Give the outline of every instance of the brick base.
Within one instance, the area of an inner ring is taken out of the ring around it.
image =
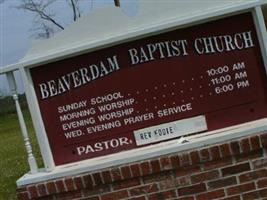
[[[134,200],[164,200],[168,199],[189,200],[207,200],[212,199],[235,200],[267,199],[267,133],[259,133],[250,137],[215,145],[208,147],[188,151],[143,161],[115,167],[73,177],[67,177],[31,185],[24,186],[17,189],[18,199],[22,200],[35,199],[45,200],[74,199],[99,200],[117,200],[121,199]]]

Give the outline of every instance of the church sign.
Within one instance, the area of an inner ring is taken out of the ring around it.
[[[197,134],[267,117],[267,82],[260,47],[251,13],[246,13],[190,27],[166,32],[81,55],[30,69],[32,79],[45,129],[56,166],[64,164],[146,146],[191,134]]]

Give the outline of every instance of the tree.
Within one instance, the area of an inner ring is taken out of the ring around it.
[[[80,3],[83,2],[87,3],[92,5],[93,1],[94,0],[81,1],[83,0],[45,0],[47,1],[41,0],[21,0],[21,2],[19,6],[17,6],[18,9],[22,9],[26,11],[31,12],[35,14],[34,28],[33,29],[36,33],[37,31],[36,37],[39,38],[48,38],[52,36],[57,32],[65,29],[65,24],[63,24],[57,16],[55,10],[53,13],[53,4],[60,1],[61,2],[67,3],[69,8],[70,8],[70,12],[72,16],[72,22],[76,21],[77,19],[81,17],[83,13],[81,9]],[[116,6],[120,7],[120,0],[114,0],[115,7]],[[6,0],[0,0],[0,3],[4,1]]]
[[[63,1],[69,5],[70,11],[73,17],[72,16],[72,21],[76,21],[77,19],[81,17],[82,13],[79,4],[80,0],[45,0],[47,1],[39,0],[21,0],[21,4],[17,6],[18,9],[22,9],[26,11],[31,12],[35,14],[34,26],[33,31],[37,32],[36,37],[39,38],[47,38],[51,37],[54,33],[64,29],[65,24],[62,24],[57,16],[55,11],[53,11],[53,4],[54,4],[59,1],[63,2]],[[0,0],[0,1],[4,1],[5,0]]]

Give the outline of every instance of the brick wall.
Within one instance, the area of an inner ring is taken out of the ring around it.
[[[187,152],[180,152],[166,156],[120,166],[71,177],[67,177],[22,187],[17,189],[18,199],[24,200],[29,199],[52,200],[65,199],[110,200],[128,199],[126,200],[164,200],[168,199],[189,200],[206,200],[213,199],[234,200],[267,199],[267,133],[259,133],[252,136],[199,149],[193,149]]]

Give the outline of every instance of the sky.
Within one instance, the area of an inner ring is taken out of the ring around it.
[[[22,58],[23,58],[27,51],[30,47],[32,42],[35,40],[33,28],[33,23],[35,18],[35,14],[15,8],[20,4],[21,0],[5,0],[4,3],[0,4],[0,67],[4,66],[18,62]],[[59,21],[67,27],[71,22],[71,15],[69,11],[69,7],[65,0],[57,0],[51,7]],[[80,0],[80,7],[82,8],[83,14],[86,14],[93,10],[108,4],[114,5],[114,0]],[[121,7],[126,14],[130,15],[134,15],[137,11],[137,0],[121,0]],[[5,76],[0,76],[0,96],[2,95],[1,93],[8,94],[9,90]],[[23,93],[24,91],[20,77],[18,73],[16,77],[18,88],[19,93]]]

